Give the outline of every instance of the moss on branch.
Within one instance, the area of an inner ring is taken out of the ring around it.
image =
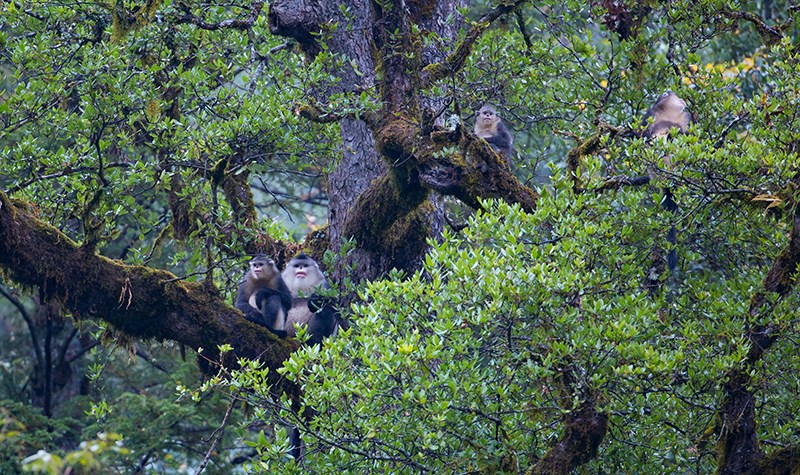
[[[12,202],[4,193],[0,192],[0,265],[12,279],[23,285],[40,287],[48,298],[58,300],[77,318],[102,319],[126,334],[139,339],[171,340],[195,349],[204,348],[204,354],[211,359],[218,356],[217,345],[230,344],[234,349],[235,355],[263,361],[272,369],[277,369],[296,347],[295,343],[280,339],[260,327],[245,320],[239,311],[223,302],[219,294],[198,283],[184,281],[168,272],[143,266],[131,266],[109,259],[78,245],[57,229],[34,216],[29,210]],[[296,397],[299,389],[279,378],[277,372],[270,372],[270,382],[278,390]]]

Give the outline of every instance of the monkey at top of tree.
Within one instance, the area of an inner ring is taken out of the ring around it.
[[[650,108],[646,114],[643,121],[642,126],[646,127],[641,136],[648,139],[664,139],[669,136],[671,129],[678,129],[678,133],[685,133],[691,121],[691,115],[686,108],[686,102],[675,93],[671,91],[667,91],[662,94]]]
[[[641,126],[646,127],[642,133],[642,137],[648,140],[664,140],[668,139],[672,130],[677,129],[678,135],[686,132],[691,122],[692,118],[686,106],[686,102],[675,93],[671,91],[663,92],[646,113]],[[674,225],[668,229],[667,241],[672,247],[667,254],[667,265],[671,273],[677,269],[677,253],[674,247],[677,243],[677,231]],[[673,215],[678,213],[678,206],[671,188],[665,187],[661,207]],[[667,168],[671,168],[672,164],[669,156],[664,156],[664,162]]]

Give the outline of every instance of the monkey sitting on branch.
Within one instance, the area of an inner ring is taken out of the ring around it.
[[[650,108],[643,119],[642,127],[646,127],[642,133],[642,137],[648,140],[658,139],[665,140],[669,137],[672,130],[677,128],[677,133],[682,134],[686,132],[692,120],[691,115],[687,109],[685,101],[671,91],[665,91]],[[667,241],[672,247],[667,256],[667,262],[670,272],[674,272],[677,266],[677,255],[674,247],[677,242],[677,232],[674,225],[668,229]],[[663,209],[674,215],[677,214],[678,208],[672,190],[665,186],[663,199],[661,204]],[[672,167],[671,161],[666,156],[664,161],[668,169]]]
[[[250,261],[248,270],[239,286],[234,305],[243,313],[246,319],[266,327],[271,332],[282,338],[286,337],[285,325],[287,316],[292,304],[291,292],[284,281],[274,261],[263,254],[258,254]]]
[[[292,305],[287,317],[286,326],[286,334],[293,338],[296,334],[296,325],[306,324],[309,337],[308,344],[320,344],[325,337],[336,334],[340,325],[339,316],[335,309],[328,303],[326,299],[315,292],[318,288],[329,289],[330,287],[324,275],[315,260],[302,253],[288,262],[282,275],[292,295]]]
[[[513,146],[513,137],[503,122],[497,114],[496,109],[490,105],[485,105],[479,110],[474,129],[474,133],[479,137],[487,141],[494,151],[502,153],[509,161],[513,156],[514,151]]]
[[[646,127],[641,136],[646,139],[666,139],[669,135],[672,129],[678,129],[678,133],[685,133],[692,120],[691,115],[686,108],[686,102],[675,93],[671,91],[667,91],[662,94],[650,108],[643,119],[642,126]]]

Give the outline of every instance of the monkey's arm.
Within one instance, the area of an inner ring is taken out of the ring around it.
[[[292,305],[292,296],[287,287],[283,284],[282,288],[279,284],[279,289],[277,290],[269,288],[265,288],[259,289],[256,293],[256,303],[259,308],[263,308],[262,301],[270,298],[274,298],[279,301],[285,312],[288,312]]]
[[[285,338],[286,335],[282,328],[276,328],[274,324],[274,318],[267,318],[266,314],[272,317],[277,313],[277,305],[283,307],[284,313],[289,312],[285,307],[285,299],[280,292],[267,288],[261,288],[255,292],[255,301],[257,308],[253,307],[250,302],[244,281],[239,288],[234,306],[242,312],[247,320],[267,328],[281,338]],[[270,299],[276,300],[275,305],[271,305]]]
[[[259,311],[251,306],[249,302],[249,295],[246,295],[244,281],[239,286],[234,304],[235,307],[242,312],[247,320],[256,323],[261,323],[261,315]]]
[[[257,314],[259,319],[258,323],[264,326],[281,338],[286,338],[287,334],[285,330],[285,320],[289,310],[285,307],[283,297],[281,292],[270,288],[262,288],[255,292],[255,299],[258,310]]]
[[[291,292],[285,282],[281,279],[278,284],[278,290],[273,292],[280,296],[281,303],[287,313],[292,306],[292,296]]]

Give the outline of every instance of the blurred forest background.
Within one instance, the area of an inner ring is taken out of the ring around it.
[[[186,0],[8,1],[0,3],[0,395],[0,474],[264,473],[800,474],[800,326],[796,280],[800,258],[800,9],[789,0],[560,0],[486,2],[393,0],[355,1],[300,0],[204,2]],[[282,265],[301,250],[315,258],[326,273],[349,329],[318,347],[277,339],[230,306],[250,255],[263,251]],[[656,98],[669,89],[685,100],[694,120],[687,133],[650,143],[640,137],[643,117]],[[514,137],[515,155],[506,161],[471,133],[477,109],[493,103]],[[304,440],[304,459],[291,457],[289,434],[295,426]],[[677,213],[662,210],[665,189],[676,197]],[[678,269],[668,270],[664,256],[674,249]]]

